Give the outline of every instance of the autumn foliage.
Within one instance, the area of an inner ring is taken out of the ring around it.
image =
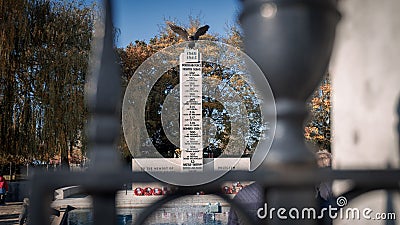
[[[305,139],[309,142],[313,144],[320,150],[331,150],[331,137],[330,122],[331,102],[330,98],[331,94],[331,86],[330,79],[329,75],[327,75],[312,96],[308,104],[310,111],[310,118],[305,127]]]
[[[0,103],[0,165],[11,162],[18,163],[27,163],[37,160],[48,162],[56,155],[60,155],[64,164],[68,167],[68,157],[72,152],[73,148],[81,145],[83,141],[84,125],[86,118],[86,109],[84,101],[84,87],[86,80],[87,69],[94,22],[93,8],[86,6],[81,2],[75,1],[66,1],[62,2],[42,0],[2,0],[0,4]]]

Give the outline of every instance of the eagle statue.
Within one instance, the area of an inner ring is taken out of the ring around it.
[[[203,35],[208,31],[209,27],[208,25],[203,26],[197,29],[197,30],[193,35],[189,35],[189,34],[186,29],[183,28],[176,25],[171,22],[167,22],[167,24],[171,29],[173,31],[179,35],[183,40],[193,42],[200,39],[198,38]],[[190,47],[194,47],[194,43],[192,43],[188,46]]]

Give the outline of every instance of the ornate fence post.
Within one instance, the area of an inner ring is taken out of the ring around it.
[[[121,161],[118,155],[116,145],[119,136],[120,128],[120,110],[121,98],[120,71],[114,48],[114,36],[112,18],[111,12],[112,12],[110,0],[104,0],[105,14],[104,30],[96,31],[98,36],[95,37],[93,56],[91,71],[91,79],[88,85],[88,104],[91,117],[88,130],[89,142],[89,146],[92,156],[91,158],[92,162],[89,173],[102,174],[104,179],[111,179],[113,174],[117,174],[121,167]],[[99,193],[93,196],[93,204],[94,224],[116,224],[116,219],[115,198],[116,188],[113,192],[106,188],[97,185],[93,191]]]
[[[276,134],[270,151],[261,169],[276,169],[287,172],[300,170],[309,171],[316,167],[314,154],[305,146],[303,132],[303,123],[307,116],[306,101],[318,84],[325,73],[329,62],[335,35],[335,29],[340,16],[336,8],[336,0],[243,0],[243,12],[240,19],[245,35],[245,48],[247,52],[260,67],[270,83],[276,100],[277,120]],[[295,207],[299,209],[316,206],[314,198],[315,192],[312,184],[306,186],[290,187],[280,185],[269,188],[266,192],[266,199],[269,207]],[[313,224],[316,220],[278,220],[275,215],[270,224]]]

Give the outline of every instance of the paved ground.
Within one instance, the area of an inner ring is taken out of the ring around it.
[[[126,208],[141,208],[145,207],[154,202],[160,199],[163,196],[135,196],[130,189],[125,195],[125,191],[122,191],[117,194],[117,207]],[[0,225],[13,225],[18,224],[18,217],[22,209],[22,202],[7,202],[6,205],[0,205]],[[227,206],[227,203],[221,199],[215,196],[211,195],[192,195],[167,204],[166,207],[172,207],[176,205],[206,205],[210,202],[211,203],[220,202],[222,206]],[[53,201],[52,207],[59,209],[65,207],[69,205],[73,206],[77,208],[90,208],[92,200],[90,196],[82,195],[76,195],[65,199]]]
[[[4,205],[0,205],[0,224],[3,225],[11,225],[18,224],[18,217],[21,211],[22,207],[22,202],[8,202]]]

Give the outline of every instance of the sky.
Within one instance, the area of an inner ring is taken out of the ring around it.
[[[147,42],[153,37],[159,33],[160,27],[165,25],[165,19],[175,22],[179,25],[189,25],[189,16],[195,17],[199,17],[202,23],[210,26],[208,33],[224,35],[229,24],[234,26],[239,10],[239,4],[238,0],[199,0],[195,1],[189,0],[114,0],[114,25],[120,29],[120,36],[118,37],[117,44],[118,47],[124,47],[136,40],[143,40]]]

